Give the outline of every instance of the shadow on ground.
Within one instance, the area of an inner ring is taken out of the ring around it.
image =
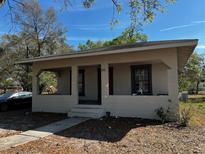
[[[144,127],[154,125],[159,125],[160,123],[159,121],[151,120],[147,120],[135,118],[104,118],[100,119],[92,119],[70,128],[58,133],[55,134],[58,135],[66,137],[80,138],[85,139],[103,141],[112,142],[116,142],[122,139],[131,129],[136,128]]]
[[[32,113],[30,109],[23,109],[19,110],[13,110],[5,112],[0,112],[0,137],[4,137],[16,134],[18,134],[18,132],[26,131],[30,129],[34,129],[51,123],[54,122],[67,118],[66,114],[62,114],[46,113]],[[2,133],[1,129],[5,130]],[[10,134],[11,129],[13,132]]]
[[[61,136],[71,138],[69,137],[76,138],[103,141],[112,142],[116,142],[122,139],[131,129],[155,125],[159,125],[161,122],[154,120],[150,120],[135,118],[104,118],[100,119],[93,119],[89,120],[77,125],[60,132],[54,134]],[[26,109],[22,110],[17,110],[5,112],[0,112],[0,137],[4,137],[12,135],[19,134],[20,132],[29,130],[44,126],[54,122],[56,122],[67,118],[66,114],[44,113],[32,113],[30,109]],[[14,132],[8,131],[1,133],[1,129],[10,130],[14,130]]]

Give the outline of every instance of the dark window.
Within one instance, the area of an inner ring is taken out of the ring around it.
[[[152,93],[152,84],[151,69],[151,65],[134,65],[136,66],[131,66],[131,74],[132,80],[131,78],[132,84],[132,94],[143,95],[151,95]]]
[[[85,96],[85,71],[83,70],[79,70],[78,81],[78,86],[79,96]]]
[[[97,73],[98,85],[97,83],[98,87],[98,103],[96,104],[101,104],[101,68],[99,68],[97,69]]]
[[[70,95],[72,95],[72,72],[73,71],[69,70],[70,78]]]
[[[113,95],[113,67],[109,67],[109,95]]]

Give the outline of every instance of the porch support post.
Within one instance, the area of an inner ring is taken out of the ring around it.
[[[102,106],[104,102],[105,103],[107,98],[109,95],[109,84],[108,71],[109,73],[108,69],[108,65],[107,63],[103,63],[102,65],[101,63],[101,77],[102,91]]]
[[[34,69],[34,66],[32,66],[32,94],[34,97],[33,98],[39,94],[39,82],[38,84],[39,80],[38,78],[41,72],[40,70]]]
[[[32,112],[41,111],[40,108],[36,107],[38,106],[37,103],[38,105],[37,97],[39,94],[39,81],[38,77],[40,73],[36,70],[32,68]]]
[[[39,90],[38,86],[39,88],[38,81],[38,76],[34,74],[33,73],[32,84],[32,95],[38,95],[38,88]]]
[[[169,100],[170,104],[169,105],[171,113],[170,112],[171,116],[171,119],[169,119],[175,121],[179,119],[179,108],[178,91],[178,74],[177,65],[176,67],[172,67],[172,68],[168,70],[168,88]]]
[[[72,89],[71,87],[71,93],[72,97],[74,97],[75,102],[72,103],[77,104],[78,104],[78,67],[75,65],[73,65],[71,69],[71,75],[72,73],[71,78],[72,79],[71,82],[72,80],[71,85]]]

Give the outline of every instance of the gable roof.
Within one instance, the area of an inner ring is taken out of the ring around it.
[[[64,59],[78,57],[95,56],[99,55],[103,55],[119,53],[135,52],[140,51],[144,51],[156,49],[170,48],[181,47],[191,47],[191,53],[187,55],[189,55],[190,56],[196,46],[198,42],[198,40],[196,39],[187,39],[185,40],[175,40],[155,41],[139,42],[135,43],[122,45],[115,45],[107,47],[92,49],[81,51],[77,51],[64,54],[57,55],[43,56],[38,57],[30,59],[23,60],[19,62],[16,63],[19,64],[31,64],[35,62],[45,61],[54,60]],[[188,56],[187,60],[189,58]]]

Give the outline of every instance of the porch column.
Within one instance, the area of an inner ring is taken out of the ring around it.
[[[39,103],[37,99],[37,97],[39,94],[39,85],[38,81],[39,83],[38,75],[39,75],[38,71],[37,71],[34,69],[32,69],[32,112],[41,111],[41,106],[39,109],[39,105],[41,105],[37,103]]]
[[[78,104],[78,67],[74,65],[74,66],[71,67],[71,88],[72,86],[71,90],[71,94],[73,98],[73,99],[76,101],[72,103],[77,104]]]
[[[168,88],[169,100],[170,104],[169,105],[171,112],[171,119],[169,120],[174,120],[174,121],[178,119],[179,117],[179,108],[178,91],[178,72],[177,67],[173,67],[169,70],[168,71]]]
[[[39,87],[38,82],[38,76],[35,74],[33,74],[32,79],[32,95],[38,95],[38,89],[39,91],[38,85]]]
[[[107,98],[109,95],[109,84],[108,71],[109,73],[108,68],[109,68],[107,63],[103,63],[102,65],[101,63],[101,77],[102,91],[102,106],[104,102],[105,103]]]
[[[41,72],[41,70],[39,69],[40,70],[36,69],[35,68],[32,64],[32,96],[35,96],[31,98],[33,98],[39,94],[39,76]]]

